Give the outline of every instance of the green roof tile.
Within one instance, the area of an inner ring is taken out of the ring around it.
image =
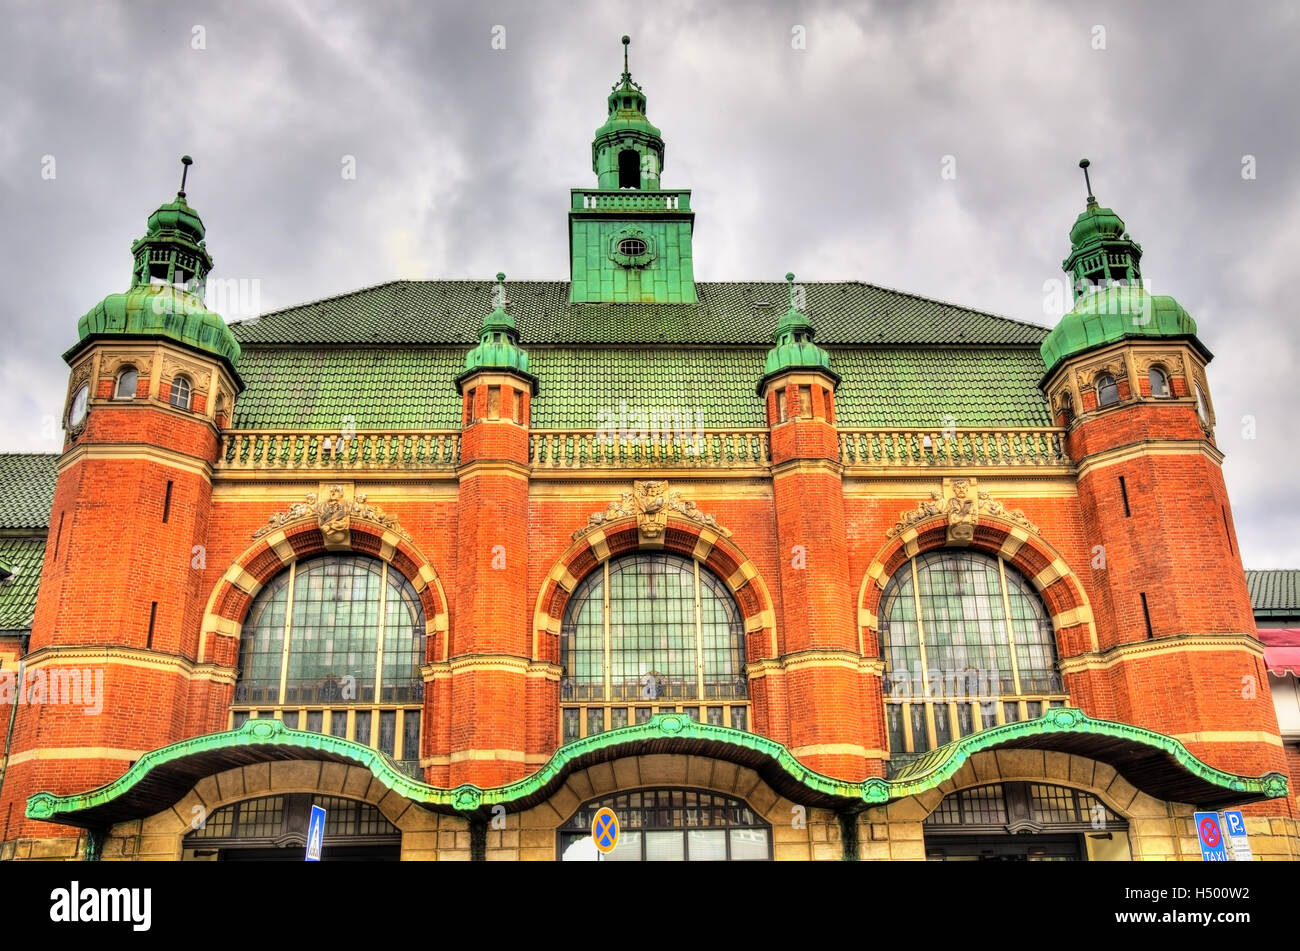
[[[0,453],[0,529],[48,529],[57,475],[56,468],[57,454]]]
[[[1300,615],[1300,570],[1292,569],[1283,570],[1246,570],[1245,574],[1253,608],[1257,614],[1271,613],[1277,615]]]
[[[779,282],[699,283],[700,304],[569,304],[568,282],[511,282],[509,308],[519,328],[522,345],[607,343],[624,344],[724,344],[769,346],[778,320],[785,312],[789,290]],[[454,344],[470,346],[478,342],[483,313],[495,285],[489,281],[395,281],[230,324],[240,344]],[[932,344],[1039,345],[1049,332],[1047,328],[859,282],[804,282],[806,312],[816,327],[819,344]]]
[[[350,416],[359,430],[457,428],[462,407],[453,382],[462,369],[463,351],[458,348],[247,348],[239,366],[248,389],[236,403],[236,428],[342,429]],[[762,374],[766,350],[762,347],[593,348],[540,346],[532,349],[531,369],[540,382],[532,408],[535,429],[596,429],[602,424],[601,411],[617,414],[623,402],[632,410],[692,413],[704,429],[764,427],[763,402],[754,395],[753,384]],[[836,402],[842,427],[941,427],[950,415],[958,426],[1050,426],[1048,409],[1036,383],[1042,367],[1036,348],[864,348],[830,347],[831,367],[844,378]]]
[[[0,560],[12,574],[0,582],[0,632],[29,631],[34,611],[46,544],[44,538],[24,538],[0,536]]]

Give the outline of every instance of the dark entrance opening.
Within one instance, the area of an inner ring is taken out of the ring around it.
[[[1085,861],[1086,853],[1080,835],[1025,835],[988,837],[936,836],[926,838],[926,859],[932,861]]]

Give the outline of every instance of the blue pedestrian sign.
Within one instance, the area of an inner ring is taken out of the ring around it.
[[[320,861],[322,853],[325,830],[326,809],[312,804],[307,834],[306,861]]]
[[[1194,819],[1203,861],[1225,862],[1229,860],[1223,831],[1218,812],[1195,812]]]

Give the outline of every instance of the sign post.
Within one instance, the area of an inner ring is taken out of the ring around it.
[[[1203,861],[1225,862],[1229,860],[1220,819],[1217,812],[1195,812],[1194,818]]]
[[[1253,861],[1253,854],[1250,847],[1243,814],[1240,810],[1225,810],[1223,814],[1223,828],[1226,833],[1226,839],[1232,861]]]
[[[312,804],[307,834],[306,861],[321,861],[325,828],[326,809]]]

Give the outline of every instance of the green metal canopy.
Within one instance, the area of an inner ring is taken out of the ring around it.
[[[465,814],[485,813],[498,804],[518,812],[548,799],[574,771],[624,756],[662,753],[709,756],[752,768],[780,794],[798,803],[850,812],[924,792],[949,779],[977,751],[999,748],[1033,748],[1075,753],[1109,763],[1137,788],[1157,798],[1214,808],[1286,796],[1288,780],[1277,772],[1254,778],[1225,773],[1197,759],[1178,740],[1138,727],[1090,718],[1075,708],[1053,708],[1040,717],[973,734],[932,751],[889,780],[872,777],[859,783],[831,778],[802,765],[784,745],[752,733],[697,722],[682,714],[660,714],[643,723],[587,737],[561,747],[541,769],[524,779],[500,787],[436,787],[408,777],[388,757],[368,747],[337,737],[288,729],[280,720],[252,719],[236,730],[197,737],[146,753],[120,779],[86,793],[62,796],[41,792],[27,800],[27,817],[94,829],[150,815],[176,803],[202,778],[233,767],[277,760],[322,760],[366,767],[386,788],[435,811]]]

